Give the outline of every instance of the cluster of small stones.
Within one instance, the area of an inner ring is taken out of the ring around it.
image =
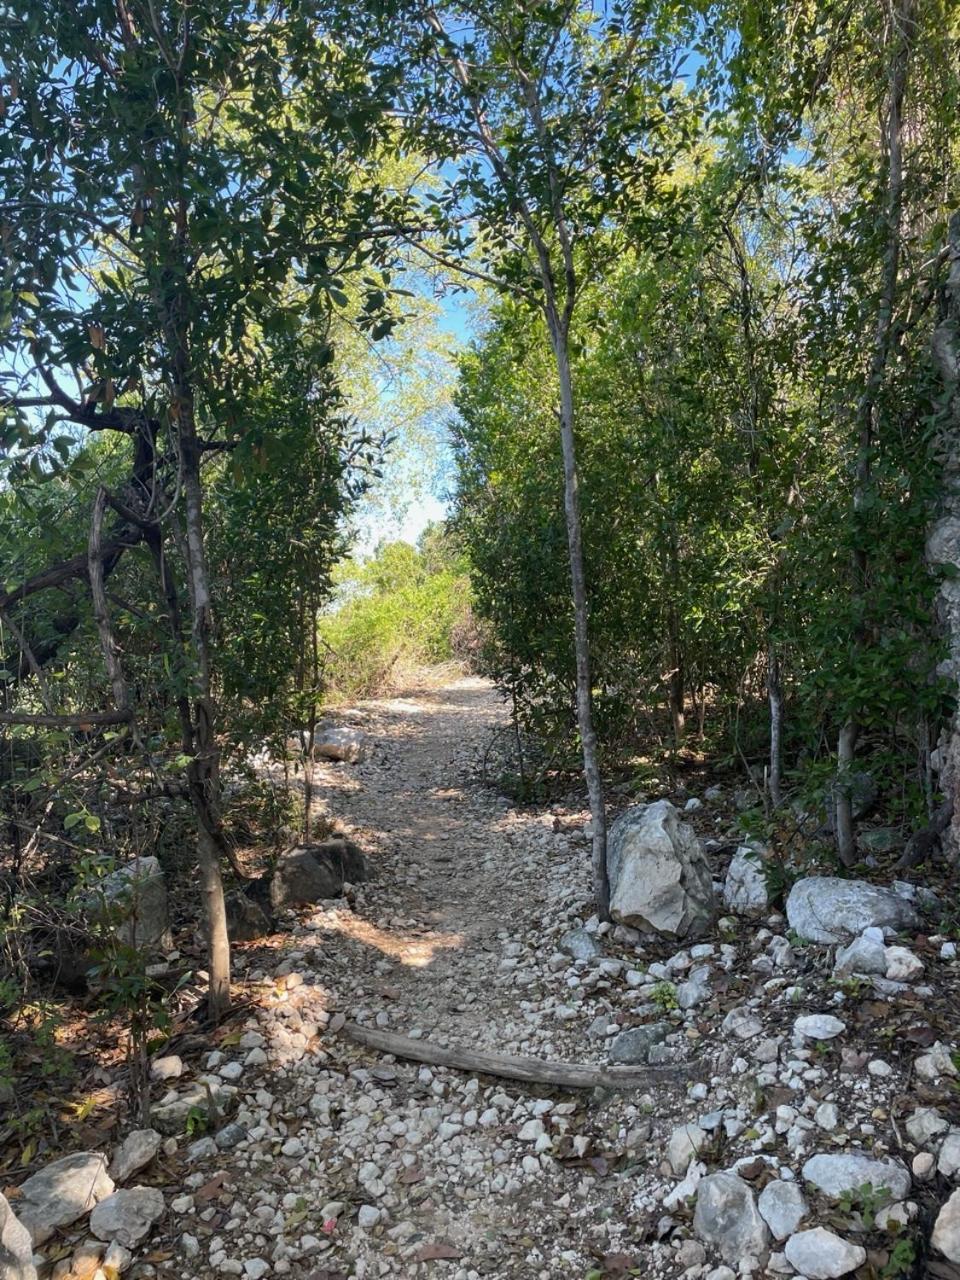
[[[388,712],[370,727],[375,747],[358,765],[324,767],[329,788],[346,767],[351,781],[340,802],[353,836],[374,855],[379,878],[335,901],[284,921],[289,936],[282,952],[249,949],[238,964],[254,1006],[244,1024],[183,1075],[171,1064],[158,1110],[170,1122],[162,1151],[182,1176],[150,1245],[175,1252],[168,1262],[133,1261],[129,1276],[306,1277],[570,1280],[624,1254],[650,1280],[851,1276],[872,1250],[918,1231],[918,1203],[937,1189],[936,1258],[960,1263],[960,1190],[960,1131],[951,1123],[955,1045],[883,1041],[881,1019],[862,1023],[856,1012],[865,995],[897,1005],[958,984],[956,950],[946,938],[917,954],[892,937],[867,935],[884,967],[863,974],[832,947],[799,945],[779,913],[721,918],[710,937],[671,949],[591,917],[583,814],[520,812],[469,781],[474,745],[459,706],[436,710],[427,732],[414,713]],[[647,1091],[563,1093],[380,1056],[336,1035],[343,1018],[440,1043],[567,1061],[649,1064],[658,1071]],[[200,1095],[216,1099],[210,1131],[185,1137],[183,1117]],[[856,1196],[865,1182],[878,1194],[875,1227],[865,1235]],[[469,723],[479,738],[499,713],[491,700],[474,705]],[[721,793],[713,790],[687,811],[714,825]]]

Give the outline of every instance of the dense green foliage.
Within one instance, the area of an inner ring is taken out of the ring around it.
[[[935,296],[923,276],[943,239],[956,153],[929,103],[957,78],[944,61],[949,44],[930,9],[910,33],[905,110],[910,121],[901,188],[892,192],[887,125],[892,67],[903,52],[895,26],[875,41],[856,20],[847,32],[798,147],[763,186],[746,179],[730,213],[724,207],[736,156],[710,137],[676,169],[674,212],[660,211],[670,240],[652,253],[626,222],[612,237],[624,252],[581,297],[572,342],[597,721],[609,766],[650,746],[703,740],[762,774],[768,759],[768,694],[783,694],[785,769],[824,778],[842,725],[857,722],[862,756],[884,775],[884,792],[911,824],[923,822],[933,800],[928,752],[951,705],[949,686],[936,673],[943,645],[933,608],[937,579],[925,561],[924,541],[939,495],[939,385],[928,354]],[[554,421],[559,392],[542,321],[521,302],[503,301],[460,367],[457,524],[471,558],[477,611],[492,629],[488,667],[515,696],[521,722],[551,744],[575,745],[574,662],[559,453]],[[898,261],[892,287],[885,266],[894,240]]]
[[[337,571],[338,597],[320,624],[320,633],[326,652],[324,658],[325,684],[330,697],[369,696],[401,682],[416,669],[457,659],[470,659],[473,641],[468,577],[464,560],[442,525],[426,528],[416,548],[405,542],[383,543],[370,559],[344,562]]]

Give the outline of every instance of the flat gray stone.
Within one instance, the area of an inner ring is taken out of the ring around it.
[[[28,1231],[35,1246],[43,1243],[58,1229],[69,1225],[92,1210],[98,1202],[113,1192],[114,1184],[107,1171],[107,1159],[102,1153],[80,1152],[58,1159],[29,1178],[21,1185],[17,1216]]]
[[[934,1108],[924,1107],[915,1109],[905,1122],[905,1127],[910,1139],[920,1147],[924,1147],[939,1135],[945,1133],[949,1126],[947,1121]]]
[[[794,1034],[799,1037],[821,1041],[831,1040],[846,1031],[846,1024],[834,1016],[829,1014],[800,1015],[794,1022]]]
[[[161,1134],[155,1129],[133,1130],[124,1140],[113,1156],[109,1172],[115,1183],[123,1183],[153,1160],[158,1153],[162,1140]]]
[[[569,932],[562,937],[559,944],[560,950],[576,960],[583,961],[591,960],[601,954],[601,949],[594,936],[585,929],[576,929]]]
[[[115,1241],[132,1250],[147,1236],[155,1223],[163,1214],[165,1206],[162,1192],[153,1187],[137,1187],[118,1191],[99,1202],[91,1213],[90,1226],[93,1235],[102,1240],[111,1242]]]
[[[742,1040],[750,1039],[759,1034],[763,1028],[759,1019],[748,1006],[737,1006],[729,1011],[722,1024],[722,1031],[728,1035],[732,1035]]]
[[[876,1191],[886,1187],[893,1201],[906,1200],[911,1187],[911,1175],[901,1163],[891,1158],[875,1158],[864,1153],[846,1152],[818,1154],[806,1161],[802,1171],[804,1180],[831,1199],[837,1200],[846,1192],[855,1191],[867,1183]]]
[[[921,923],[919,915],[912,903],[892,890],[855,880],[847,880],[837,877],[806,877],[796,882],[787,897],[786,912],[790,926],[804,940],[826,944],[840,944],[863,933],[864,929],[873,926],[888,926],[897,931],[917,928]]]
[[[663,1041],[673,1028],[669,1023],[659,1022],[625,1030],[617,1035],[610,1047],[610,1062],[621,1064],[640,1064],[648,1062],[651,1049]]]
[[[886,973],[886,949],[883,943],[860,935],[847,946],[837,950],[833,972],[835,977],[843,977],[857,974],[868,975]]]

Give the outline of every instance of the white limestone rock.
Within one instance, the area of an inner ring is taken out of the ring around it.
[[[857,1152],[818,1154],[807,1160],[803,1167],[803,1178],[830,1199],[837,1200],[846,1192],[855,1191],[865,1184],[870,1184],[876,1192],[886,1187],[894,1201],[903,1200],[908,1196],[911,1184],[910,1174],[900,1162],[891,1158],[878,1158]]]
[[[760,1214],[752,1188],[733,1172],[720,1172],[701,1179],[697,1187],[697,1198],[694,1219],[694,1229],[701,1239],[718,1249],[725,1262],[738,1265],[747,1254],[763,1259],[768,1252],[770,1233],[766,1223]]]
[[[711,868],[704,852],[691,827],[681,821],[676,809],[667,800],[627,809],[611,826],[608,843],[608,867],[611,889],[611,916],[619,923],[680,939],[696,937],[708,927],[714,916],[714,894]]]
[[[795,1234],[788,1240],[784,1250],[785,1256],[794,1268],[809,1280],[836,1280],[853,1272],[866,1261],[866,1250],[861,1246],[852,1244],[825,1228],[818,1227]]]
[[[136,1187],[118,1191],[99,1202],[91,1213],[90,1226],[93,1235],[104,1241],[117,1242],[124,1247],[132,1249],[148,1236],[153,1226],[163,1213],[165,1206],[162,1191],[151,1187]]]
[[[950,1261],[960,1264],[960,1190],[956,1190],[939,1211],[931,1237],[931,1244]]]
[[[805,877],[794,884],[787,899],[786,914],[791,928],[804,940],[826,944],[838,944],[862,934],[867,927],[888,925],[898,931],[918,927],[921,919],[912,903],[893,891],[861,881],[830,877]]]
[[[761,854],[745,845],[738,848],[729,866],[723,886],[722,896],[727,908],[745,914],[759,914],[767,910],[770,900],[766,879],[763,873]]]
[[[765,1186],[758,1199],[759,1212],[768,1226],[775,1240],[783,1241],[793,1234],[810,1210],[799,1186],[794,1182],[777,1179],[770,1182]]]
[[[26,1227],[18,1220],[5,1197],[0,1193],[0,1280],[37,1280],[37,1272],[32,1260],[33,1249],[30,1233]]]

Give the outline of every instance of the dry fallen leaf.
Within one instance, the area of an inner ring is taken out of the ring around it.
[[[194,1194],[197,1201],[205,1201],[216,1198],[222,1189],[226,1178],[226,1171],[221,1171],[217,1173]]]
[[[425,1244],[415,1256],[415,1261],[446,1260],[459,1259],[462,1255],[461,1251],[449,1244],[442,1242],[438,1242],[430,1244]]]
[[[400,1175],[398,1181],[404,1185],[409,1185],[423,1181],[425,1175],[422,1169],[417,1166],[412,1166],[405,1169]]]

